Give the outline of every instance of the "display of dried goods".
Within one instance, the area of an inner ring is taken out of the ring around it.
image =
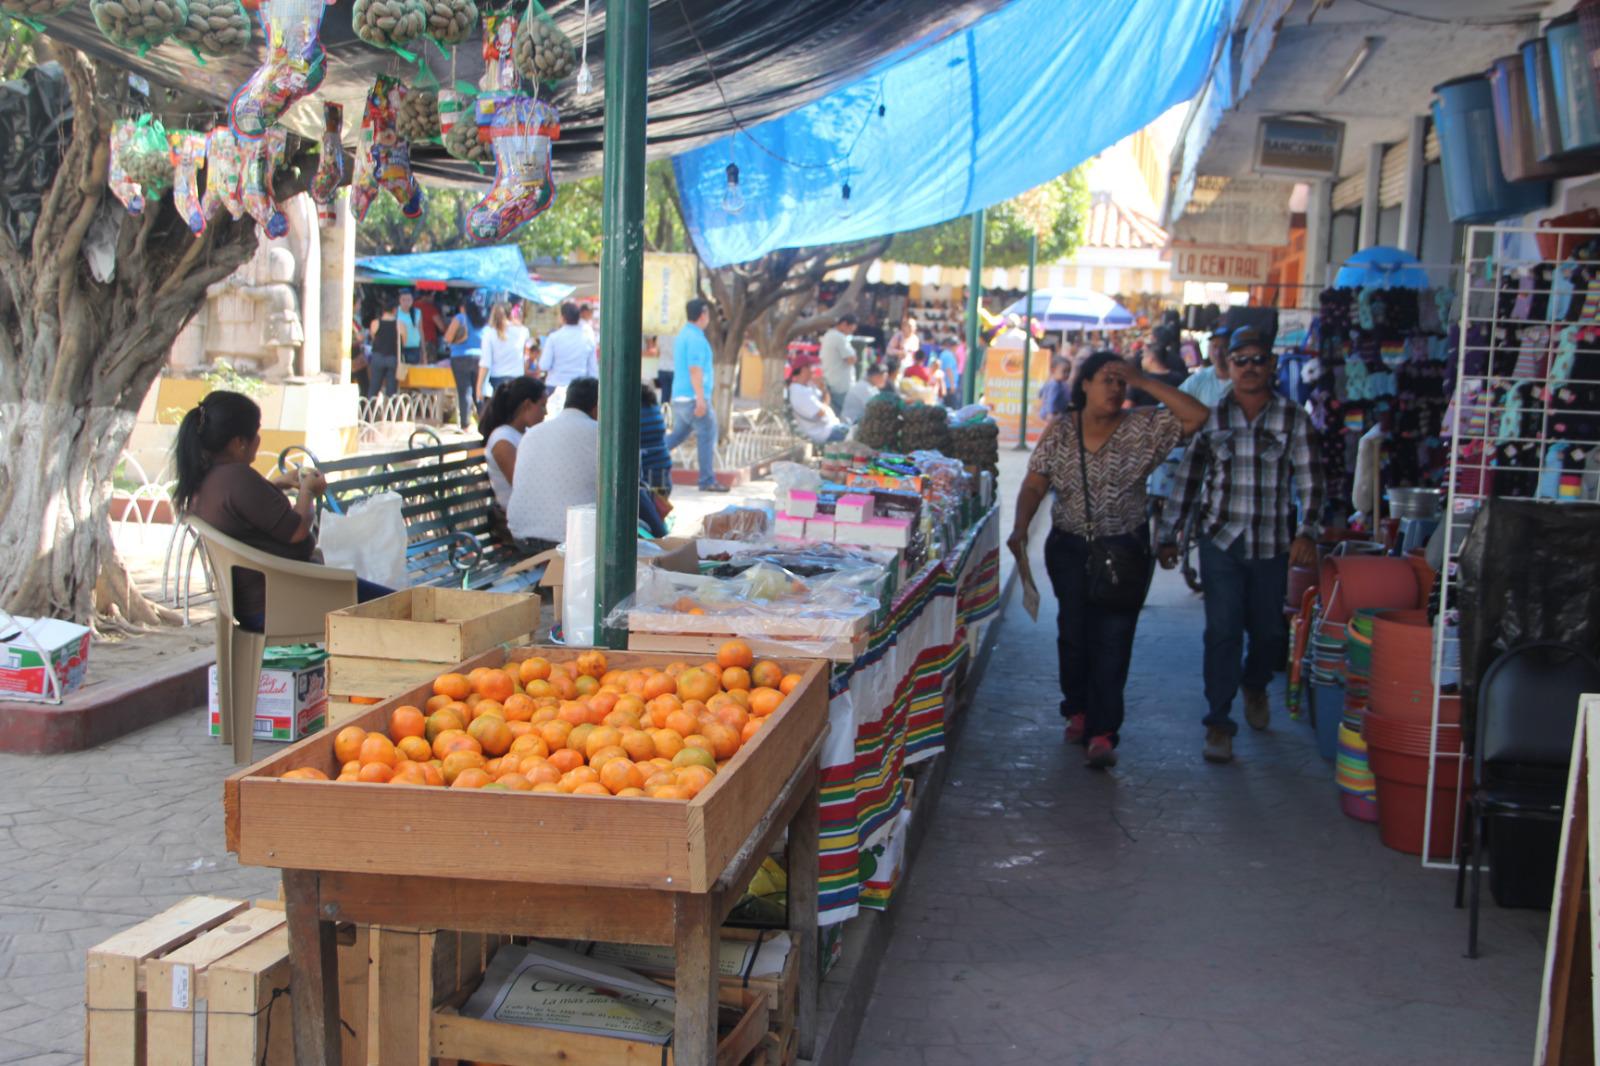
[[[466,108],[450,128],[444,132],[443,143],[446,150],[452,157],[465,161],[482,164],[491,162],[494,157],[492,144],[481,135],[477,115],[477,109],[475,105]]]
[[[437,91],[412,87],[405,95],[397,109],[396,120],[396,131],[401,138],[412,143],[436,140],[441,136]]]
[[[189,14],[184,24],[175,31],[176,38],[201,53],[211,56],[224,56],[242,51],[249,45],[252,33],[251,22],[239,0],[188,0]]]
[[[960,460],[971,468],[998,475],[998,426],[992,421],[960,424],[949,429],[947,445],[941,450],[947,455]]]
[[[58,15],[71,7],[75,0],[0,0],[0,13],[25,18],[40,18]]]
[[[530,11],[520,20],[514,40],[513,57],[516,69],[521,75],[535,81],[555,81],[568,77],[577,69],[577,55],[571,40],[550,18],[530,5]]]
[[[189,6],[186,0],[90,0],[90,10],[99,29],[108,40],[122,48],[143,52],[158,45],[183,27],[189,16]]]
[[[467,40],[478,23],[478,10],[473,0],[425,0],[428,10],[426,34],[442,45],[457,45]]]
[[[356,0],[352,13],[352,20],[357,36],[367,43],[380,48],[404,46],[422,36],[427,30],[429,10],[423,0]]]
[[[870,447],[879,450],[892,450],[897,449],[901,422],[901,405],[899,400],[891,394],[881,394],[869,402],[856,434],[858,440]]]
[[[906,453],[921,451],[944,451],[949,432],[947,409],[940,405],[916,404],[905,407],[901,413],[901,422],[899,432],[899,451]]]

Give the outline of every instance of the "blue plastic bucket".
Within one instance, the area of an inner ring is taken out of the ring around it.
[[[1532,132],[1534,154],[1539,161],[1551,161],[1562,153],[1561,132],[1547,40],[1543,37],[1534,37],[1519,46],[1523,62]]]
[[[1312,705],[1317,749],[1322,758],[1330,762],[1334,761],[1338,753],[1338,734],[1344,711],[1344,691],[1342,685],[1316,684],[1312,686]]]
[[[1476,75],[1457,79],[1436,86],[1432,110],[1439,139],[1447,209],[1453,223],[1487,223],[1532,212],[1550,204],[1550,181],[1508,182],[1501,169],[1490,86],[1487,77]]]
[[[1557,114],[1564,153],[1600,148],[1600,92],[1576,13],[1553,21],[1546,32]]]
[[[1485,72],[1491,87],[1499,157],[1503,175],[1512,182],[1555,178],[1589,172],[1594,166],[1584,153],[1576,154],[1557,159],[1545,159],[1538,156],[1536,131],[1525,64],[1520,54],[1499,57]]]

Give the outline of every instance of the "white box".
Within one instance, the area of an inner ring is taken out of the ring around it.
[[[820,542],[833,542],[835,535],[835,519],[829,515],[808,519],[805,524],[805,534],[808,539]]]
[[[781,513],[776,516],[775,525],[776,536],[797,539],[803,539],[806,535],[806,528],[807,520],[802,517]]]
[[[279,741],[295,741],[325,727],[327,706],[327,665],[325,653],[318,652],[321,658],[308,664],[301,665],[308,656],[292,657],[284,668],[263,667],[254,715],[253,735],[257,739]],[[218,668],[214,663],[208,670],[208,733],[212,736],[220,736],[220,705],[218,689]],[[269,656],[276,649],[268,648]]]
[[[51,689],[47,662],[53,668],[60,687],[59,694],[63,695],[81,686],[86,673],[90,644],[90,630],[83,626],[57,619],[41,619],[13,616],[0,629],[0,698],[51,699],[58,694]]]

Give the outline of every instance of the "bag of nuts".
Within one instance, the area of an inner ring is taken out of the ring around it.
[[[250,43],[252,31],[251,22],[239,0],[188,0],[189,14],[187,21],[175,32],[176,38],[198,52],[211,56],[225,56],[243,51]]]
[[[402,139],[412,143],[438,141],[441,134],[438,94],[435,89],[412,86],[403,98],[397,110],[395,126],[396,131]]]
[[[105,37],[119,47],[136,51],[141,54],[160,44],[184,26],[188,19],[189,11],[187,0],[90,0],[90,9],[96,24]]]
[[[375,47],[383,49],[404,47],[426,34],[428,19],[428,8],[423,0],[356,0],[351,15],[355,33],[362,40]]]
[[[527,9],[519,21],[513,47],[513,58],[517,71],[525,77],[536,82],[555,82],[570,76],[577,68],[577,55],[571,39],[561,31],[535,0],[530,0]]]
[[[457,159],[481,165],[493,161],[494,155],[486,123],[480,128],[481,105],[478,97],[473,97],[459,114],[449,130],[444,133],[443,144],[448,154]]]
[[[58,15],[70,8],[76,0],[0,0],[0,13],[25,19],[30,18],[37,19]]]
[[[478,10],[473,0],[425,0],[428,10],[426,34],[441,45],[459,45],[467,40],[478,23]]]

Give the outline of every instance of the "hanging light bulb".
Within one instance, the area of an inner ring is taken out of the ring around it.
[[[726,168],[726,186],[721,202],[722,209],[729,214],[738,215],[744,209],[745,201],[740,188],[740,180],[739,169],[736,164],[730,162]]]
[[[842,220],[849,219],[853,213],[852,190],[849,182],[847,179],[841,186],[840,198],[835,207],[835,216]]]

